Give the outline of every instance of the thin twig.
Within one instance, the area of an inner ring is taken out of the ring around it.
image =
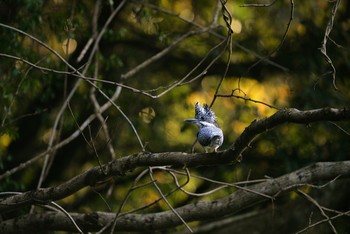
[[[163,199],[162,198],[161,196],[153,201],[141,207],[136,208],[127,212],[125,212],[119,215],[122,216],[128,214],[137,212],[138,211],[143,210],[156,204]],[[176,187],[174,188],[164,195],[166,197],[170,196],[170,195],[179,190],[179,189],[180,188]],[[170,168],[164,167],[152,167],[154,171],[156,169],[163,170],[167,171],[169,173]],[[179,187],[184,187],[189,181],[188,179]],[[152,180],[151,183],[153,183]]]
[[[62,207],[55,202],[51,201],[50,203],[49,201],[49,205],[44,205],[44,207],[48,208],[55,211],[60,211],[66,215],[67,216],[78,231],[78,232],[83,233],[82,231],[77,224],[71,215]],[[0,196],[4,196],[17,195],[22,194],[22,192],[0,192]],[[51,207],[52,205],[53,207],[53,208]]]
[[[218,187],[211,190],[207,192],[199,193],[192,193],[187,191],[181,187],[180,190],[189,195],[195,196],[199,197],[208,195],[217,191],[221,189],[229,187],[233,187],[237,189],[242,190],[259,195],[267,198],[273,200],[274,198],[275,197],[271,196],[252,190],[245,187],[239,186],[239,184],[243,184],[245,185],[249,183],[249,182],[254,183],[256,183],[265,181],[267,180],[248,181],[244,181],[233,183],[229,183],[220,181],[212,180],[206,177],[198,176],[191,176],[193,177],[201,179],[207,181],[217,184],[222,185]],[[186,167],[186,174],[190,179],[191,175],[189,173],[188,169]],[[169,171],[178,173],[178,171],[172,169],[168,169]]]
[[[81,73],[71,65],[60,55],[54,50],[46,44],[40,40],[23,31],[13,27],[0,23],[0,26],[10,29],[23,34],[27,36],[53,53],[71,69],[78,74],[82,76],[87,70],[95,52],[98,46],[98,44],[107,28],[109,24],[125,3],[127,0],[123,0],[118,6],[112,13],[110,17],[107,20],[95,42],[93,49],[88,60],[87,65],[82,73]],[[50,139],[48,149],[47,147],[47,152],[53,152],[52,147],[53,142],[55,133],[60,119],[68,103],[71,99],[80,83],[79,79],[75,84],[72,89],[57,115],[55,120]],[[131,127],[140,143],[142,149],[145,149],[136,130],[129,118],[122,111],[113,101],[113,100],[106,95],[101,89],[97,89],[108,101],[112,102],[112,105],[115,106],[122,115],[127,121]],[[88,81],[92,85],[96,87],[92,82]],[[45,155],[45,157],[49,157],[49,155]]]
[[[273,2],[267,3],[256,3],[244,4],[240,6],[242,7],[269,7],[276,3],[278,1],[276,0],[271,1]]]
[[[23,77],[17,86],[15,93],[12,98],[8,107],[7,107],[2,120],[1,124],[1,128],[5,126],[5,124],[7,117],[11,112],[12,107],[15,101],[16,97],[18,97],[20,89],[23,83],[27,78],[29,73],[32,69],[33,68],[32,66],[28,68]],[[46,58],[44,57],[34,64],[32,65],[36,66]],[[9,57],[11,57],[6,54],[4,54],[0,53],[0,56]]]
[[[153,175],[152,167],[149,167],[149,175],[151,179],[153,182],[153,184],[161,196],[164,201],[168,206],[171,210],[181,221],[190,232],[193,233],[192,229],[189,226],[186,222],[178,213],[172,206],[168,200],[166,198],[161,190],[157,184],[158,183],[154,180]]]
[[[232,97],[239,99],[243,99],[243,100],[252,102],[264,105],[270,108],[278,110],[281,110],[282,108],[277,107],[267,103],[253,99],[247,97],[243,97],[238,95],[233,94],[235,90],[234,90],[231,92],[232,93],[227,95],[223,94],[217,94],[217,97],[229,98]],[[242,93],[242,90],[241,91]]]
[[[334,4],[331,12],[331,16],[326,28],[322,43],[321,42],[321,46],[320,50],[326,61],[331,67],[332,71],[332,77],[333,85],[334,89],[338,89],[336,85],[336,69],[330,57],[328,56],[327,51],[327,41],[331,32],[333,28],[334,21],[337,10],[340,4],[340,0],[336,0],[335,4]]]
[[[190,31],[176,39],[166,48],[161,51],[145,61],[126,73],[121,75],[121,79],[123,80],[127,79],[143,69],[156,61],[157,61],[163,57],[167,54],[179,44],[189,37],[195,35],[199,33],[202,33],[203,30],[199,31]]]
[[[209,106],[212,107],[217,97],[217,95],[220,89],[223,82],[227,75],[231,61],[232,51],[232,37],[233,31],[231,27],[232,21],[232,16],[226,6],[227,0],[220,0],[220,1],[222,5],[222,14],[228,30],[228,34],[226,40],[227,43],[226,44],[225,48],[228,48],[228,56],[226,65],[225,70],[217,86],[212,100]]]
[[[12,175],[17,172],[29,166],[39,160],[52,150],[57,150],[68,144],[78,137],[83,131],[85,128],[89,126],[92,121],[96,118],[96,114],[91,114],[81,125],[77,124],[76,119],[75,121],[78,126],[78,129],[65,139],[55,145],[53,145],[51,149],[48,149],[41,153],[33,157],[27,161],[10,170],[9,170],[4,173],[0,175],[0,180],[1,180]],[[109,109],[112,104],[112,102],[106,102],[101,108],[101,113],[105,112],[108,108]],[[112,101],[118,98],[120,94],[120,87],[117,87],[117,88],[114,94],[111,99]],[[89,142],[83,133],[82,137],[83,136],[86,142]]]
[[[118,209],[118,211],[117,211],[114,219],[112,223],[113,224],[111,230],[111,234],[115,232],[114,231],[116,227],[117,220],[122,211],[122,210],[128,199],[131,194],[131,192],[135,190],[135,189],[140,187],[140,186],[136,186],[137,182],[138,183],[147,173],[148,175],[149,169],[145,169],[137,176],[133,183],[129,188],[126,195],[124,197],[121,204]],[[149,185],[149,183],[142,185],[142,187]]]
[[[290,0],[290,6],[291,4],[290,13],[290,17],[288,21],[287,26],[281,39],[279,45],[270,52],[269,51],[268,55],[262,57],[257,61],[250,66],[248,68],[244,74],[239,78],[239,82],[238,87],[240,87],[240,82],[241,78],[245,76],[256,66],[270,57],[278,51],[280,50],[280,49],[283,45],[289,31],[292,21],[294,18],[294,8],[295,8],[294,4],[294,0]],[[270,4],[265,5],[263,4],[259,6],[254,6],[257,7],[262,7],[260,6],[268,7],[273,5],[276,1],[275,1]]]
[[[200,197],[209,195],[217,191],[227,187],[226,185],[220,186],[209,191],[201,193],[196,193],[190,192],[186,190],[181,186],[180,185],[178,180],[174,172],[169,171],[170,174],[174,179],[176,185],[180,190],[186,194],[191,196],[195,196]],[[191,175],[190,174],[188,169],[186,167],[186,171],[188,180],[190,180]]]
[[[346,212],[343,212],[334,216],[333,216],[328,219],[324,219],[312,224],[310,223],[308,226],[301,230],[295,233],[298,234],[303,233],[310,229],[311,228],[317,226],[321,224],[329,221],[330,220],[334,220],[340,217],[345,216],[349,216],[350,214],[350,210]]]
[[[323,216],[328,220],[328,223],[332,231],[332,232],[336,234],[337,232],[334,226],[329,217],[324,211],[320,204],[314,199],[310,196],[301,190],[299,189],[297,189],[297,193],[301,195],[313,204],[318,208],[322,215]]]
[[[50,202],[50,204],[58,209],[66,215],[78,231],[78,232],[83,234],[84,232],[82,231],[74,220],[72,216],[62,207],[56,203],[54,202]]]
[[[199,24],[194,21],[191,21],[185,18],[183,18],[178,14],[168,10],[152,4],[144,2],[134,1],[130,1],[135,4],[140,4],[156,10],[168,15],[176,17],[181,20],[189,24],[201,29],[205,28],[206,27]],[[265,56],[262,56],[251,50],[243,46],[237,42],[233,42],[232,41],[233,45],[246,52],[253,55],[253,56],[259,58],[257,59],[261,59]],[[286,72],[289,70],[289,69],[266,58],[265,62]],[[212,35],[216,37],[221,39],[225,39],[227,37],[225,36],[220,34],[213,30],[215,27],[215,25],[212,25],[212,27],[208,32]]]

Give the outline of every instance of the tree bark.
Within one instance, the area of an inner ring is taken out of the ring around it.
[[[221,164],[228,164],[240,157],[254,139],[258,135],[284,123],[290,122],[294,123],[303,124],[320,121],[341,121],[350,119],[350,109],[346,108],[341,109],[329,108],[324,108],[305,111],[300,111],[296,109],[286,109],[280,110],[271,116],[260,120],[253,121],[243,132],[238,138],[233,146],[226,150],[216,153],[189,154],[181,152],[169,152],[159,153],[141,152],[137,154],[123,157],[112,161],[103,166],[103,173],[100,167],[93,168],[55,187],[43,188],[8,197],[0,200],[0,213],[6,212],[26,206],[36,204],[45,204],[50,201],[56,201],[73,194],[86,186],[94,186],[98,181],[103,181],[112,176],[119,176],[124,175],[129,171],[133,170],[139,167],[152,166],[165,166],[169,165],[174,166],[197,167],[202,166],[211,166]]]
[[[276,198],[283,193],[294,190],[305,185],[332,180],[337,177],[344,178],[350,177],[350,161],[345,161],[341,162],[328,162],[316,163],[291,173],[282,176],[275,179],[268,179],[267,181],[247,187],[249,190],[256,191],[253,193],[246,190],[239,190],[224,198],[207,202],[202,201],[176,208],[177,213],[187,222],[220,217],[238,212],[251,206],[269,199],[268,197],[260,195],[262,194]],[[4,221],[0,223],[0,233],[13,233],[28,232],[56,230],[63,230],[72,232],[77,231],[65,214],[61,212],[43,212],[41,213],[25,215],[21,217]],[[121,231],[150,231],[166,229],[177,226],[182,224],[181,220],[170,210],[167,211],[148,214],[123,214],[118,217],[116,222],[116,230]],[[84,231],[97,231],[115,220],[115,213],[99,212],[85,214],[79,213],[72,213],[71,215],[78,225]]]
[[[94,186],[98,181],[103,181],[112,176],[119,176],[124,175],[129,171],[133,170],[139,167],[152,166],[181,166],[190,167],[209,166],[230,163],[240,157],[254,139],[258,135],[272,128],[287,122],[300,123],[307,124],[312,122],[321,121],[338,121],[350,119],[350,109],[346,108],[341,109],[329,108],[323,108],[306,111],[300,111],[296,109],[284,109],[277,112],[272,116],[259,120],[253,121],[243,132],[238,138],[233,146],[226,150],[216,153],[189,154],[181,152],[173,152],[157,153],[143,152],[133,155],[123,157],[112,161],[103,166],[103,173],[100,167],[93,168],[55,187],[44,188],[26,192],[22,194],[11,196],[0,200],[0,213],[6,212],[26,206],[36,204],[44,204],[50,201],[56,201],[73,194],[86,186]]]

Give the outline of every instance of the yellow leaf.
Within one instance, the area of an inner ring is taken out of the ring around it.
[[[77,46],[77,41],[75,39],[69,38],[71,39],[65,39],[62,43],[62,48],[64,52],[64,53],[69,55],[73,53],[76,50]]]
[[[231,29],[232,29],[234,33],[238,34],[240,33],[242,29],[242,25],[240,21],[236,19],[232,19],[231,25]]]
[[[4,149],[8,147],[8,146],[11,142],[11,138],[9,134],[4,134],[0,136],[0,150],[1,148]]]

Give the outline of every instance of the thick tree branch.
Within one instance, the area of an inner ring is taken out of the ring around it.
[[[285,192],[291,191],[306,185],[324,181],[331,180],[340,175],[342,179],[350,177],[350,161],[345,161],[341,162],[328,162],[316,163],[312,165],[275,179],[270,179],[264,182],[247,187],[251,190],[271,196],[276,197]],[[269,199],[256,193],[250,193],[244,190],[239,190],[224,198],[207,202],[199,202],[183,206],[175,209],[186,222],[220,217],[226,215],[238,212],[260,202],[265,201]],[[25,232],[34,232],[40,230],[63,230],[74,232],[76,229],[69,219],[63,214],[59,212],[45,212],[38,214],[30,214],[15,219],[4,221],[0,224],[0,232],[5,233],[19,233],[18,230]],[[118,231],[142,231],[161,230],[167,228],[174,227],[182,223],[171,210],[162,212],[147,214],[122,214],[118,217],[116,226]],[[97,231],[114,220],[116,214],[104,212],[95,212],[90,214],[72,213],[71,215],[78,225],[84,231]]]
[[[234,152],[241,154],[250,144],[254,139],[258,135],[271,129],[282,124],[287,123],[308,124],[313,122],[326,121],[341,121],[350,120],[350,108],[325,108],[303,111],[294,108],[278,110],[274,115],[260,120],[254,120],[243,132],[237,139],[231,148]]]
[[[258,135],[284,123],[291,123],[306,124],[319,121],[339,121],[350,120],[350,109],[346,108],[341,109],[329,108],[323,108],[306,111],[300,111],[296,109],[287,109],[281,110],[269,117],[259,120],[253,121],[243,132],[231,148],[217,153],[188,154],[181,152],[173,152],[157,153],[143,152],[113,160],[103,166],[104,174],[99,167],[93,168],[55,187],[44,188],[26,192],[22,194],[8,197],[0,200],[0,213],[34,204],[44,204],[50,201],[59,200],[70,195],[87,186],[91,186],[112,176],[118,176],[125,175],[126,173],[139,167],[152,166],[184,166],[189,167],[210,166],[220,164],[227,164],[232,162],[242,155],[245,150],[254,139]]]

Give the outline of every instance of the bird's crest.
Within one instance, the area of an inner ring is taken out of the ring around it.
[[[216,125],[216,119],[215,114],[207,104],[203,104],[203,106],[202,107],[198,101],[195,105],[195,118],[199,120],[211,123]]]

